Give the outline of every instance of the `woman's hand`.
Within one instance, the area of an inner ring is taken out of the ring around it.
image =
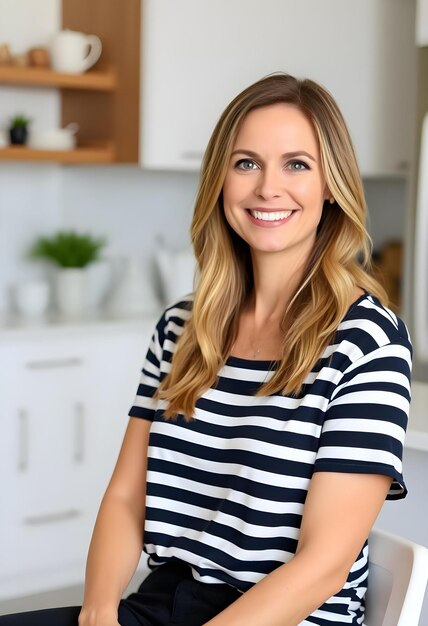
[[[118,619],[118,613],[117,608],[112,607],[106,608],[91,608],[83,606],[78,618],[78,626],[120,626]]]

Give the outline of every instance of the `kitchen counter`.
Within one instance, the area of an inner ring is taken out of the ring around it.
[[[84,333],[105,333],[106,331],[119,332],[129,329],[147,328],[148,324],[154,329],[156,322],[162,311],[158,312],[150,315],[130,318],[89,317],[77,320],[72,320],[68,321],[52,317],[48,320],[37,324],[33,323],[24,323],[17,321],[10,321],[0,326],[0,344],[6,344],[12,342],[28,341],[34,339],[39,339],[45,336],[53,337],[57,336],[61,337],[74,335]]]

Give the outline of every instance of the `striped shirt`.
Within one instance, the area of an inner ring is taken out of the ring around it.
[[[337,333],[305,380],[301,394],[297,398],[276,394],[255,398],[258,387],[272,375],[273,362],[229,357],[219,372],[217,383],[197,400],[193,421],[186,422],[181,415],[173,421],[163,419],[164,402],[151,399],[159,382],[168,372],[177,341],[191,312],[193,298],[189,296],[166,310],[156,327],[145,361],[137,394],[129,415],[153,421],[149,440],[144,547],[152,567],[175,558],[190,564],[195,579],[208,583],[227,583],[244,592],[270,572],[293,557],[296,551],[304,504],[311,477],[317,471],[385,474],[392,478],[388,499],[404,498],[406,490],[402,475],[402,453],[410,399],[411,343],[404,323],[372,296],[366,293],[352,305],[338,328]],[[301,625],[362,624],[368,572],[368,545],[365,541],[343,588],[309,616]]]

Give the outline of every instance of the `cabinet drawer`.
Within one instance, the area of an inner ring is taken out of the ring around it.
[[[88,426],[87,404],[85,400],[85,387],[88,383],[88,371],[83,355],[73,352],[62,352],[58,349],[30,352],[18,349],[7,359],[7,383],[0,403],[1,420],[6,422],[2,467],[7,480],[14,485],[14,498],[11,504],[19,512],[36,515],[40,504],[42,510],[60,502],[60,509],[73,494],[69,491],[75,483],[76,473],[84,465],[86,452],[85,437]],[[4,360],[7,355],[2,351],[0,360]]]
[[[21,574],[29,574],[57,568],[65,568],[70,564],[81,563],[83,577],[85,560],[96,513],[95,509],[79,507],[70,502],[67,508],[57,508],[48,510],[44,513],[23,515],[8,515],[6,520],[2,519],[1,538],[0,583],[0,595],[1,597],[2,579],[6,581]]]

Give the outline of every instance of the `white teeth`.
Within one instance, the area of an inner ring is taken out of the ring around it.
[[[260,220],[267,221],[275,221],[285,219],[291,215],[293,211],[269,212],[265,211],[261,212],[252,210],[250,210],[251,215],[255,218]]]

